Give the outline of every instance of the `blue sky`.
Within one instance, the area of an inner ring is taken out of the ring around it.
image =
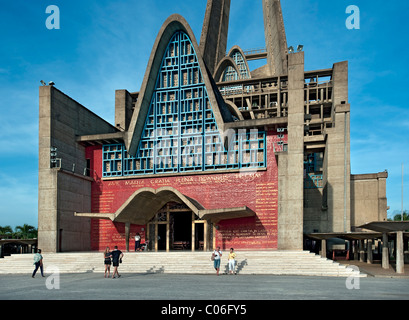
[[[108,121],[114,124],[114,98],[116,89],[139,91],[153,43],[162,24],[171,13],[179,13],[187,19],[199,42],[206,4],[206,0],[187,1],[143,0],[89,0],[85,1],[41,0],[1,0],[0,13],[0,128],[0,226],[29,224],[37,226],[38,170],[38,88],[41,80],[56,82],[56,87]],[[401,210],[401,165],[405,166],[404,195],[404,208],[409,209],[409,91],[408,35],[409,29],[409,2],[393,0],[387,3],[379,0],[314,0],[282,0],[288,45],[304,44],[306,70],[330,68],[334,62],[349,60],[349,101],[351,105],[351,174],[388,171],[387,194],[390,215]],[[232,0],[228,48],[239,44],[244,50],[265,46],[261,0]],[[347,18],[346,9],[352,3],[360,8],[360,30],[348,30],[344,24]],[[47,30],[45,23],[47,18],[46,9],[48,5],[57,5],[60,10],[60,30]]]

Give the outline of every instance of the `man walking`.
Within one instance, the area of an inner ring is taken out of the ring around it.
[[[43,278],[44,277],[43,270],[43,258],[41,254],[41,249],[38,249],[37,253],[34,256],[34,261],[35,269],[32,274],[32,278],[34,278],[36,273],[40,267],[41,274]]]
[[[118,269],[119,263],[122,263],[122,258],[124,255],[118,248],[116,245],[111,253],[112,261],[114,269],[113,275],[112,278],[113,279],[115,278],[115,274],[117,274],[119,279],[120,276],[118,272]]]

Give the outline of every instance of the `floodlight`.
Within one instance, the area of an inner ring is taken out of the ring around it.
[[[293,46],[290,46],[288,49],[289,53],[294,53],[294,49]]]
[[[298,45],[297,50],[297,52],[301,52],[302,51],[304,46],[302,45]]]
[[[50,81],[49,84],[50,86],[54,86],[56,84],[52,81]]]
[[[39,82],[44,86],[46,86],[46,83],[42,80]]]

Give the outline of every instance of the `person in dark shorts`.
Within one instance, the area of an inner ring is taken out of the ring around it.
[[[116,274],[117,276],[118,274],[118,279],[120,276],[118,270],[119,263],[122,263],[122,257],[125,255],[117,248],[119,247],[115,246],[113,251],[111,252],[112,262],[114,269],[113,275],[112,278],[114,279]]]
[[[108,277],[109,279],[110,275],[111,257],[111,253],[109,247],[106,247],[105,251],[104,252],[104,261],[105,269],[104,278]],[[107,274],[108,271],[108,276]]]

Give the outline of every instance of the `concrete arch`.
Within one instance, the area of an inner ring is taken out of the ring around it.
[[[221,135],[224,130],[225,122],[233,122],[232,116],[224,105],[213,79],[209,73],[199,49],[197,41],[190,26],[184,18],[178,14],[174,14],[169,17],[162,26],[156,39],[153,48],[142,84],[137,103],[130,124],[129,130],[124,137],[125,143],[128,153],[134,156],[136,153],[140,138],[142,134],[145,122],[151,101],[152,95],[155,89],[156,81],[162,62],[162,58],[166,51],[169,42],[175,33],[179,31],[185,32],[190,39],[194,48],[208,94],[209,100]]]
[[[229,66],[233,68],[239,75],[240,73],[238,67],[235,62],[230,56],[226,56],[220,61],[216,68],[215,72],[213,76],[215,80],[215,81],[220,82],[222,81],[222,77],[225,71]]]
[[[173,187],[162,187],[156,190],[152,188],[146,187],[138,190],[130,197],[122,205],[115,214],[114,221],[144,225],[149,222],[160,209],[169,202],[185,203],[195,214],[199,215],[199,210],[204,208],[196,201],[187,197]]]
[[[228,57],[232,57],[234,53],[234,52],[238,51],[241,55],[243,58],[247,71],[249,78],[251,78],[251,74],[249,65],[243,50],[242,50],[240,46],[236,45],[229,50]],[[236,62],[235,64],[237,65]],[[238,69],[238,66],[237,67]],[[240,72],[239,73],[240,75]]]
[[[234,115],[240,120],[244,120],[244,118],[242,114],[238,108],[233,102],[229,100],[225,100],[225,102],[227,106]]]
[[[157,189],[146,187],[137,190],[129,197],[115,213],[106,213],[102,214],[90,213],[74,213],[78,217],[86,217],[98,219],[108,219],[114,222],[119,222],[127,224],[146,225],[154,216],[159,210],[169,202],[174,202],[184,204],[201,219],[217,222],[223,220],[255,216],[254,212],[246,206],[231,208],[205,209],[198,201],[183,194],[178,190],[169,186],[165,186]]]

